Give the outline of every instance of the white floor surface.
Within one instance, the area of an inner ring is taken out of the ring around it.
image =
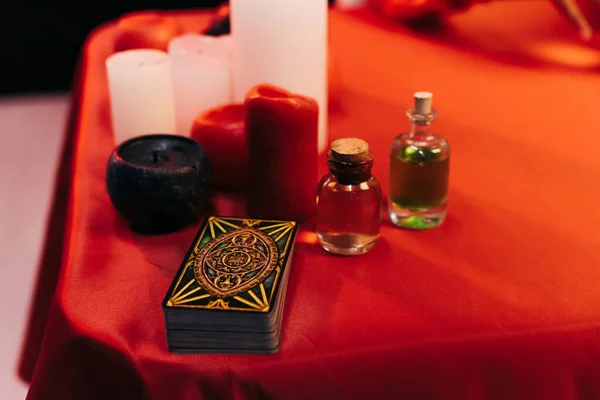
[[[68,95],[59,95],[0,97],[0,141],[3,153],[0,157],[0,400],[23,400],[27,392],[27,384],[21,381],[17,374],[17,366],[27,322],[31,298],[44,241],[47,217],[50,209],[56,171],[58,166],[68,109]]]

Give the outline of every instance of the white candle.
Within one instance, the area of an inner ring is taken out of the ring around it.
[[[106,62],[114,137],[117,145],[130,138],[146,134],[175,133],[175,111],[173,95],[171,64],[167,53],[159,50],[147,49],[135,49],[116,53],[107,58]]]
[[[196,34],[187,34],[175,38],[170,41],[168,50],[172,60],[172,65],[177,127],[177,133],[190,137],[193,121],[198,114],[204,111],[224,104],[231,103],[232,97],[230,61],[230,45],[228,36],[213,37]]]
[[[232,63],[234,95],[235,102],[243,101],[248,90],[257,84],[269,83],[293,92],[314,98],[319,106],[319,152],[325,151],[328,143],[327,134],[327,17],[328,5],[326,0],[231,0]]]

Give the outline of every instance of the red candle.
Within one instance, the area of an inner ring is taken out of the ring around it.
[[[213,170],[213,181],[215,187],[224,190],[238,191],[246,188],[248,161],[246,139],[244,129],[245,110],[243,104],[229,104],[205,111],[197,116],[192,127],[191,138],[201,144],[206,151]]]
[[[246,131],[249,154],[249,164],[247,209],[249,217],[303,221],[313,216],[316,208],[316,192],[318,180],[318,104],[314,99],[291,93],[283,89],[270,85],[262,84],[251,89],[245,98],[246,112]]]

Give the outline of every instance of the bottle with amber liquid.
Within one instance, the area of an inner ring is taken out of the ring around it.
[[[407,115],[411,124],[411,130],[396,137],[391,145],[388,213],[392,223],[400,227],[410,229],[429,229],[440,225],[445,220],[449,174],[450,150],[447,140],[443,137],[432,132],[432,124],[437,113],[432,107],[432,94],[428,92],[416,92],[414,96],[414,109],[408,110]]]
[[[363,140],[355,138],[346,138],[334,141],[328,154],[328,166],[330,172],[321,179],[318,189],[317,200],[316,232],[320,245],[328,252],[341,255],[356,255],[363,254],[371,250],[376,244],[380,235],[382,192],[380,184],[376,178],[370,173],[373,165],[373,157],[369,150],[368,144]]]

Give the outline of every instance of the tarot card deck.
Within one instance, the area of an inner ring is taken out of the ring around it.
[[[169,351],[176,353],[276,353],[280,347],[281,325],[295,237],[298,229],[297,222],[247,219],[211,216],[204,221],[163,302],[163,306]]]

